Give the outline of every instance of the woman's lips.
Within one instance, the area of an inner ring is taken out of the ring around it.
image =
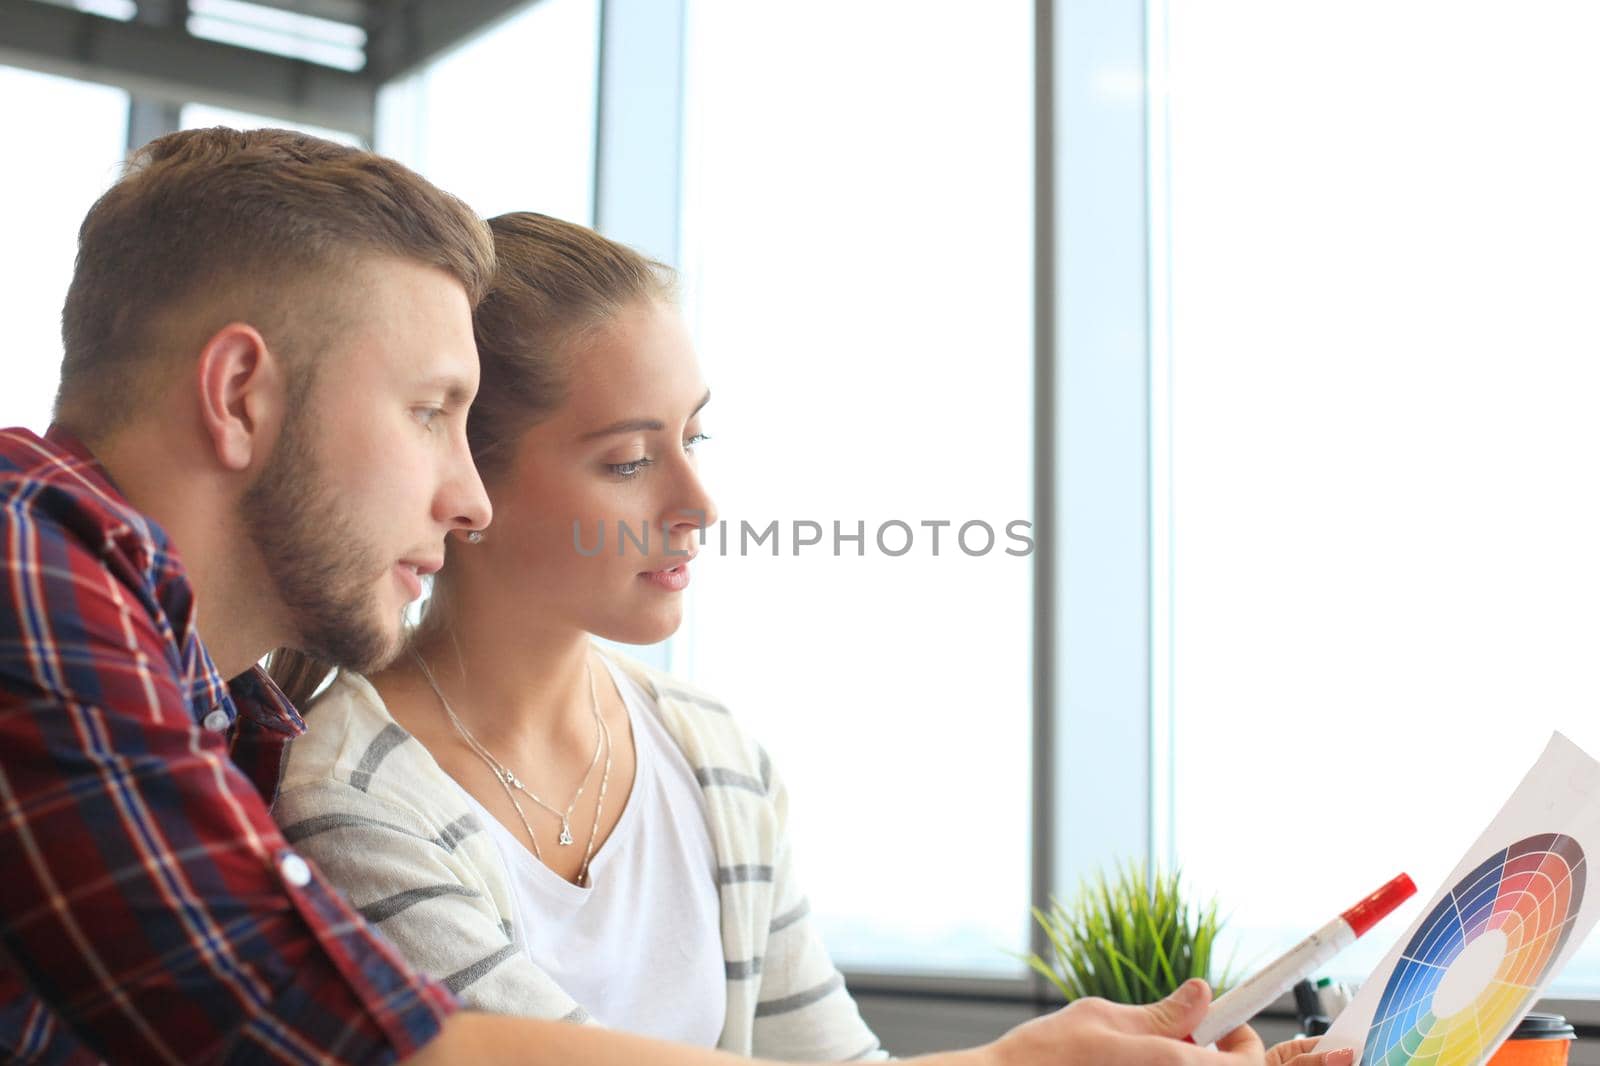
[[[666,591],[677,592],[681,591],[689,585],[690,577],[688,566],[689,560],[685,561],[673,567],[665,569],[643,572],[639,577]]]

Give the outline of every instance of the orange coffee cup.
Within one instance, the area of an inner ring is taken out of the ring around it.
[[[1519,1024],[1508,1039],[1490,1059],[1487,1066],[1567,1066],[1570,1046],[1576,1035],[1574,1029],[1562,1015],[1530,1013]]]

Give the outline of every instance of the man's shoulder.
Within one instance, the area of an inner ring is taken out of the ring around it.
[[[144,556],[163,549],[165,538],[157,527],[123,498],[92,454],[79,441],[58,432],[42,437],[24,428],[0,429],[0,526],[29,530],[47,543],[53,538],[77,542],[96,554],[122,550]]]
[[[52,466],[66,456],[66,451],[24,427],[0,428],[0,478],[18,474],[27,476],[38,470]]]
[[[99,464],[83,444],[59,430],[43,437],[23,427],[0,428],[0,482],[9,488],[30,484],[59,484],[67,488],[92,493],[104,493],[110,486]]]
[[[183,645],[191,632],[192,599],[163,533],[120,497],[88,450],[53,433],[43,438],[26,430],[0,429],[0,562],[14,577],[0,593],[0,692],[28,691],[41,684],[57,697],[89,699],[140,706],[150,699],[149,686],[159,677],[185,691],[205,661],[202,648],[191,666]],[[221,691],[220,679],[208,687]]]

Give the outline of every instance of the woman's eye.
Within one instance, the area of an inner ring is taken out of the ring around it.
[[[695,446],[711,439],[710,434],[700,433],[687,438],[684,442],[684,446],[685,450],[692,451]]]
[[[636,476],[646,467],[655,461],[647,457],[641,457],[640,459],[618,464],[607,464],[607,468],[613,475],[624,478],[631,478]]]
[[[438,407],[425,407],[413,408],[413,416],[421,426],[430,430],[434,428],[435,421],[444,414],[443,409]]]

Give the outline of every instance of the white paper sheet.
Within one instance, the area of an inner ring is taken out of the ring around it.
[[[1412,927],[1403,934],[1319,1044],[1319,1049],[1356,1048],[1359,1066],[1478,1066],[1490,1057],[1583,942],[1600,916],[1600,884],[1591,882],[1586,855],[1600,855],[1600,764],[1558,732],[1496,817],[1437,892]]]

